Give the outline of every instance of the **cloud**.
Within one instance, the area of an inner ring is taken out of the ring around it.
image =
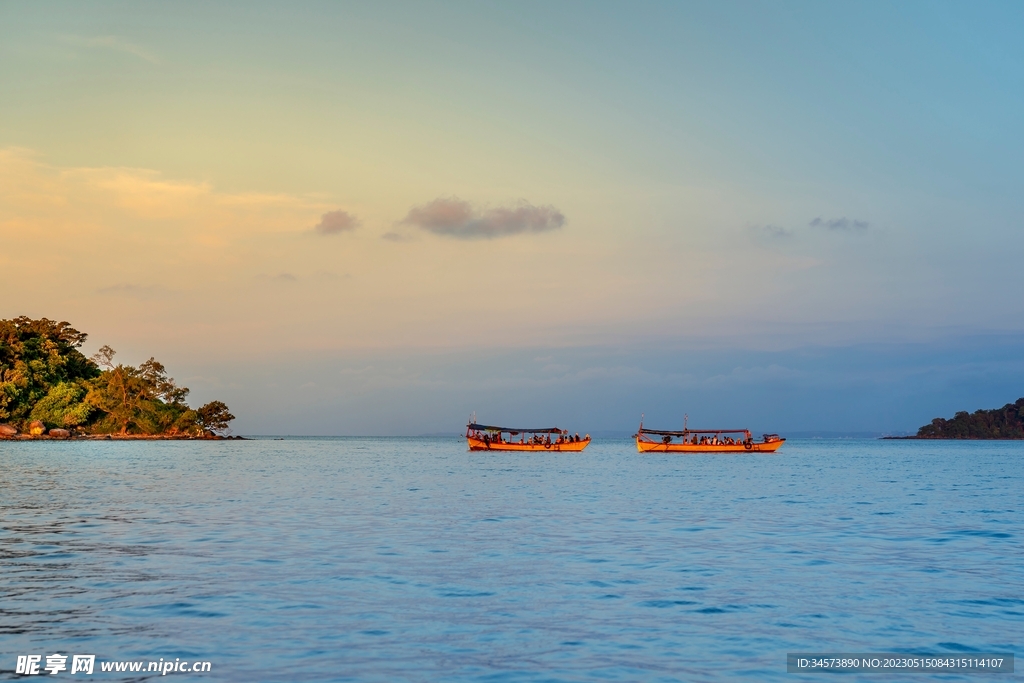
[[[292,283],[298,280],[296,276],[288,272],[282,272],[275,275],[270,275],[263,273],[256,276],[257,280],[281,283]]]
[[[115,36],[99,36],[93,37],[71,36],[62,36],[61,39],[66,43],[79,46],[93,48],[104,48],[132,55],[150,63],[159,64],[160,60],[156,56],[139,46],[121,39]]]
[[[342,210],[335,210],[323,214],[320,221],[314,228],[315,232],[322,235],[334,235],[354,230],[361,223],[354,215]]]
[[[381,239],[394,242],[407,242],[412,241],[413,238],[407,235],[393,231],[385,233],[381,236]]]
[[[764,235],[771,238],[787,238],[793,236],[793,231],[781,226],[772,224],[768,224],[760,227],[759,232]]]
[[[402,223],[416,226],[435,234],[462,239],[488,239],[517,234],[546,232],[561,228],[565,223],[565,216],[553,206],[535,206],[522,199],[514,205],[483,210],[473,207],[470,203],[455,197],[438,199],[412,208]]]
[[[861,231],[866,230],[869,226],[869,222],[856,219],[849,219],[845,217],[834,219],[824,220],[820,217],[816,217],[808,223],[812,227],[824,227],[830,230],[857,231]]]
[[[96,290],[99,295],[119,296],[141,300],[148,300],[161,297],[167,294],[167,290],[157,286],[145,286],[125,283],[113,285]]]
[[[74,205],[79,212],[91,209],[105,211],[116,210],[124,215],[148,221],[183,221],[181,227],[187,232],[208,232],[215,227],[217,232],[229,232],[238,236],[251,236],[254,230],[266,233],[293,232],[296,227],[330,206],[296,195],[246,192],[222,192],[206,181],[166,179],[156,170],[124,167],[56,167],[40,162],[30,149],[0,148],[0,187],[4,188],[2,199],[8,214],[13,203],[23,212],[32,212],[43,206],[56,211]],[[80,221],[75,233],[81,235]],[[109,223],[109,216],[100,222]]]

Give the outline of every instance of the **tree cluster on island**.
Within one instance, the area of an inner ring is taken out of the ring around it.
[[[52,430],[57,434],[104,434],[197,437],[210,437],[226,430],[234,417],[222,401],[213,401],[194,410],[185,401],[190,389],[177,385],[161,363],[152,358],[137,367],[115,362],[115,350],[105,345],[89,359],[78,350],[88,337],[68,323],[22,317],[0,320],[0,422],[9,434],[12,428],[29,434]]]
[[[972,414],[965,411],[958,412],[952,419],[935,418],[931,423],[920,428],[915,438],[922,439],[1024,439],[1024,398],[1020,398],[1014,403],[1009,403],[1001,408],[989,410],[978,410]]]

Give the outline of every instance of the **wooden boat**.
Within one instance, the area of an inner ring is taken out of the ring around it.
[[[582,438],[577,435],[570,435],[568,431],[557,428],[529,429],[508,428],[478,424],[471,421],[467,426],[466,437],[470,451],[527,451],[531,452],[560,451],[581,452],[588,446],[591,440],[589,434]],[[518,441],[514,438],[518,436]]]
[[[642,422],[635,436],[638,452],[679,453],[775,453],[786,440],[775,434],[765,434],[760,442],[754,441],[749,430],[695,430],[686,428],[685,423],[683,431],[669,431],[645,429]],[[727,436],[733,434],[742,435],[742,438]]]

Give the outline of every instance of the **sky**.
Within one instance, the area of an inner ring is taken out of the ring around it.
[[[473,410],[483,422],[557,424],[576,431],[629,433],[644,412],[649,426],[741,427],[789,432],[911,432],[935,416],[1002,405],[1024,395],[1024,125],[1024,6],[1019,3],[824,3],[816,2],[592,3],[114,3],[0,3],[0,318],[24,315],[68,321],[90,335],[86,353],[108,343],[133,365],[155,355],[198,401],[223,399],[238,417],[234,431],[245,434],[413,434],[457,432]]]

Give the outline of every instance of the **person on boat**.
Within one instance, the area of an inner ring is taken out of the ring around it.
[[[580,440],[580,437],[578,433],[575,433],[574,437],[574,441],[577,442],[581,441]]]

